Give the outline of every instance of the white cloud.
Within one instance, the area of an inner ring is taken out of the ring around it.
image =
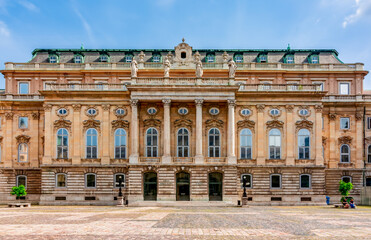
[[[76,6],[74,1],[72,1],[72,7],[75,13],[79,18],[84,28],[87,33],[90,40],[94,45],[95,43],[95,39],[93,33],[93,32],[90,25],[83,15],[81,13],[77,7]]]
[[[32,3],[26,0],[23,0],[19,1],[20,6],[21,5],[30,11],[34,11],[37,12],[39,11],[38,7],[37,7]]]
[[[0,36],[10,37],[8,36],[10,36],[10,32],[6,24],[2,21],[0,21]]]
[[[357,21],[363,17],[371,14],[371,0],[354,0],[355,2],[356,9],[354,13],[346,17],[343,22],[343,26],[345,29],[348,25]]]

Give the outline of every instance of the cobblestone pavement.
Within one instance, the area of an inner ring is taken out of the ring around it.
[[[63,207],[41,206],[34,206],[28,209],[12,209],[0,206],[0,239],[131,239],[208,239],[212,240],[227,239],[358,239],[371,239],[371,207],[360,207],[356,209],[337,209],[330,207],[252,207],[248,208],[226,207],[182,207],[171,208],[151,207],[123,208],[104,206],[67,206]]]

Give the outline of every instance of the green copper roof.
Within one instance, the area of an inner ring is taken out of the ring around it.
[[[334,49],[193,49],[193,52],[199,51],[200,52],[288,52],[292,53],[299,52],[313,52],[311,53],[327,52],[332,53],[338,56],[338,52]],[[32,53],[32,56],[40,52],[47,52],[51,53],[60,52],[71,52],[75,53],[90,52],[141,52],[139,51],[148,52],[165,52],[174,51],[174,49],[35,49]]]

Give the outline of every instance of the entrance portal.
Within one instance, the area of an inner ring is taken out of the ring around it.
[[[222,186],[223,176],[222,174],[217,172],[212,172],[214,173],[209,173],[209,201],[222,201]]]
[[[179,201],[190,201],[190,174],[185,172],[180,172],[176,174],[176,200]]]
[[[157,173],[153,172],[147,172],[146,174],[145,172],[143,176],[144,180],[144,200],[147,201],[156,201],[157,199]]]

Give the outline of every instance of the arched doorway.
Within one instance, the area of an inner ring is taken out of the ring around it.
[[[147,172],[146,174],[145,172],[143,176],[144,180],[144,200],[147,201],[156,201],[157,199],[157,173],[153,172]]]
[[[190,174],[185,172],[180,172],[176,174],[176,200],[179,201],[190,201]]]
[[[209,201],[222,201],[222,195],[223,188],[222,184],[223,180],[223,176],[221,173],[215,172],[211,172],[213,173],[209,173]]]

